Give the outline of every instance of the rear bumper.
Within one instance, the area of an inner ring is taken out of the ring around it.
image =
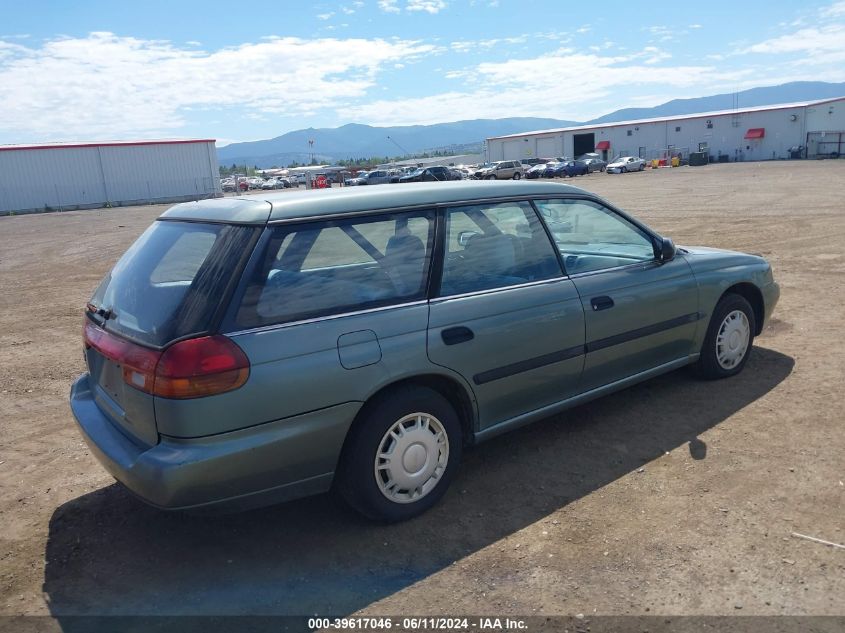
[[[219,435],[190,439],[162,437],[156,446],[143,446],[128,438],[97,407],[90,387],[88,374],[84,374],[71,386],[70,405],[77,423],[91,451],[110,474],[134,494],[149,504],[165,509],[182,509],[211,507],[229,510],[245,509],[280,502],[327,491],[331,485],[333,475],[347,431],[361,403],[347,403],[322,410]]]

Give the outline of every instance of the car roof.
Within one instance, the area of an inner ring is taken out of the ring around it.
[[[558,183],[517,181],[459,181],[391,184],[272,193],[259,196],[219,198],[179,204],[168,209],[160,218],[256,224],[263,224],[267,222],[358,213],[408,207],[430,206],[490,199],[515,197],[558,196],[568,194],[593,195],[579,188]]]

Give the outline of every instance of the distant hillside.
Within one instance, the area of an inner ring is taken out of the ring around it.
[[[235,163],[266,167],[287,164],[295,160],[301,163],[310,161],[309,139],[314,140],[315,159],[319,162],[352,158],[378,156],[394,156],[453,146],[458,153],[465,151],[467,146],[478,146],[487,137],[521,132],[525,130],[573,125],[573,121],[539,118],[522,117],[491,120],[482,119],[427,125],[384,127],[356,124],[349,124],[338,128],[306,129],[293,131],[272,139],[232,144],[218,149],[218,161],[224,165]]]
[[[737,108],[762,106],[845,96],[845,83],[809,82],[792,82],[781,85],[757,88],[737,92],[690,99],[676,99],[654,107],[644,108],[629,108],[621,109],[589,121],[584,124],[595,124],[636,119],[691,114]]]
[[[307,141],[314,140],[314,159],[319,162],[331,162],[342,159],[411,154],[437,149],[454,149],[454,154],[477,150],[485,138],[542,129],[696,113],[845,96],[845,83],[807,82],[794,82],[785,84],[697,98],[673,100],[651,108],[624,108],[586,122],[527,117],[469,120],[428,125],[381,127],[352,123],[338,128],[305,129],[293,131],[272,139],[232,144],[218,149],[218,159],[221,165],[237,164],[264,167],[287,165],[294,161],[308,163],[312,155]]]

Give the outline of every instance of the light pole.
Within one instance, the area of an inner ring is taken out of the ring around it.
[[[309,138],[308,143],[310,148],[311,160],[311,165],[313,165],[315,161],[314,160],[314,155],[313,150],[314,140]]]

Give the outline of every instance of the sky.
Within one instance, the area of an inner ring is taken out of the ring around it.
[[[584,121],[623,107],[653,106],[671,99],[695,97],[799,80],[845,81],[845,1],[712,1],[707,3],[622,1],[574,2],[519,0],[356,0],[304,2],[242,3],[186,0],[21,2],[0,0],[0,144],[142,138],[215,138],[219,144],[274,137],[295,129],[362,123],[378,126],[424,124],[467,119],[531,116]]]

